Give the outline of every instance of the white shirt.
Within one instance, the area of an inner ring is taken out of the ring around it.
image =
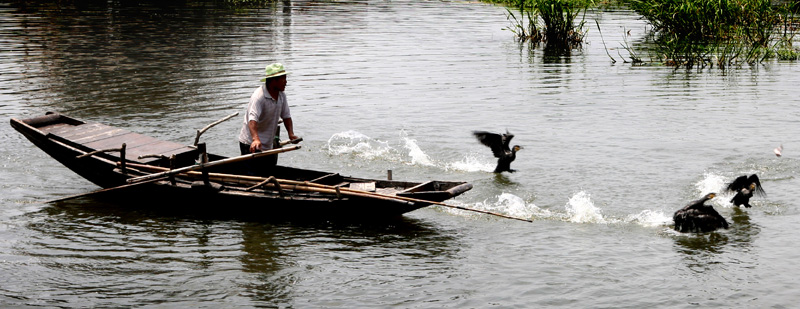
[[[239,135],[239,142],[250,145],[253,140],[248,125],[249,121],[253,120],[256,121],[257,133],[262,144],[261,150],[269,150],[273,148],[273,142],[275,137],[279,119],[286,119],[291,117],[285,93],[283,91],[279,92],[277,101],[272,98],[263,84],[253,92],[245,112],[244,121],[242,128]]]

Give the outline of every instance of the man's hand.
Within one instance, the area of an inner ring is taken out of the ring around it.
[[[250,153],[256,153],[261,151],[261,147],[262,145],[260,140],[256,139],[254,139],[250,146]]]

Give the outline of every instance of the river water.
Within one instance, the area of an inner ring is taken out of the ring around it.
[[[798,302],[798,225],[800,110],[796,95],[800,64],[776,61],[729,70],[679,70],[657,65],[634,66],[621,60],[629,55],[623,46],[640,44],[649,26],[634,13],[621,9],[590,12],[585,46],[568,56],[551,56],[515,43],[504,8],[473,2],[400,0],[399,1],[286,1],[261,9],[227,9],[209,5],[171,6],[150,4],[74,7],[0,5],[0,113],[6,121],[55,111],[180,143],[192,144],[196,129],[243,109],[266,64],[283,61],[290,72],[287,92],[297,134],[304,137],[304,149],[281,155],[281,164],[380,179],[391,169],[396,180],[469,180],[475,188],[448,203],[532,219],[530,223],[435,207],[418,210],[391,222],[306,221],[301,218],[212,218],[139,209],[89,197],[48,206],[43,201],[98,189],[56,162],[7,125],[0,126],[0,191],[0,307],[378,307],[426,308],[539,307],[794,307]],[[684,235],[671,231],[671,213],[708,192],[722,193],[712,204],[731,224],[731,229],[700,235]],[[524,147],[513,164],[517,173],[494,175],[492,154],[471,136],[473,129],[514,133],[514,143]],[[739,210],[727,202],[731,195],[720,190],[738,175],[759,175],[768,196],[753,198],[753,208]],[[202,137],[213,153],[236,156],[239,122],[231,120],[213,128]],[[778,158],[771,151],[783,143],[785,156]]]

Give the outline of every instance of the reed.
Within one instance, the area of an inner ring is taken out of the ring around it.
[[[644,17],[655,28],[650,39],[656,46],[656,53],[666,64],[690,68],[697,66],[701,67],[716,65],[723,68],[733,65],[746,63],[753,64],[776,55],[788,59],[797,54],[791,47],[793,31],[788,31],[789,25],[782,27],[782,22],[790,17],[794,4],[773,4],[768,0],[719,0],[715,1],[701,0],[625,0],[629,7]]]
[[[585,33],[585,22],[584,17],[587,10],[594,5],[594,0],[517,0],[508,4],[516,10],[507,9],[508,18],[512,25],[506,29],[514,32],[520,42],[529,41],[535,44],[545,42],[548,48],[566,50],[579,47],[583,40]],[[575,22],[580,16],[580,20]]]

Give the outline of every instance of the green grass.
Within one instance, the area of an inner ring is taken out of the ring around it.
[[[508,16],[511,26],[505,29],[512,31],[520,42],[529,41],[535,44],[545,43],[549,49],[568,50],[579,46],[583,41],[585,33],[583,16],[589,8],[593,6],[594,0],[518,0],[511,3],[504,3],[515,9],[507,8]]]
[[[792,46],[793,30],[784,22],[793,19],[796,4],[782,4],[774,5],[768,0],[625,0],[629,7],[644,17],[654,28],[650,39],[656,46],[656,59],[662,59],[668,65],[691,67],[717,66],[723,68],[735,65],[759,63],[768,58],[775,57],[786,60],[797,59],[797,52]]]

